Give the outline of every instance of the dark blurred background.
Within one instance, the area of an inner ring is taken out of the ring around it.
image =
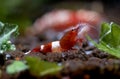
[[[14,23],[19,25],[20,27],[20,31],[23,31],[26,27],[31,26],[34,21],[38,18],[40,17],[47,12],[48,12],[55,9],[85,9],[94,10],[105,15],[105,17],[111,21],[113,21],[119,24],[120,24],[120,19],[119,21],[120,13],[120,0],[0,0],[0,21],[5,22]]]

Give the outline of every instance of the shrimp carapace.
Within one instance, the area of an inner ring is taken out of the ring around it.
[[[76,43],[77,41],[77,37],[79,29],[79,26],[75,26],[77,27],[73,27],[70,31],[66,32],[62,38],[60,40],[60,44],[62,48],[63,49],[68,50],[72,48]]]

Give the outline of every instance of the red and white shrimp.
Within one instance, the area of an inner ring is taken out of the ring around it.
[[[43,45],[41,45],[33,49],[31,52],[41,52],[45,54],[45,53],[52,52],[61,52],[66,51],[72,49],[72,48],[76,43],[78,39],[77,39],[79,28],[79,26],[75,26],[77,27],[74,27],[70,30],[66,32],[62,38],[58,41],[51,42]]]
[[[80,24],[79,24],[76,26],[69,29],[63,36],[59,41],[55,41],[48,43],[47,43],[43,45],[38,46],[33,49],[30,51],[28,52],[40,52],[44,54],[52,52],[54,53],[57,52],[62,52],[67,51],[73,49],[73,47],[77,44],[75,43],[79,43],[80,46],[86,39],[85,38],[86,33],[87,34],[90,35],[92,34],[89,34],[91,30],[90,26],[88,24],[82,23]],[[95,29],[93,28],[93,30],[97,30]]]
[[[81,10],[73,10],[64,9],[60,10],[54,10],[50,12],[47,13],[40,18],[37,19],[33,25],[32,31],[33,29],[34,31],[33,30],[34,34],[44,34],[47,39],[50,40],[54,40],[55,38],[59,39],[64,35],[64,31],[62,34],[61,32],[67,29],[71,28],[71,26],[75,26],[80,23],[81,24],[87,24],[87,26],[91,26],[88,28],[91,28],[93,30],[91,27],[92,25],[93,28],[97,28],[99,30],[101,22],[105,21],[104,20],[104,19],[101,14],[98,13],[94,11],[79,9]],[[95,39],[97,35],[95,32],[95,35],[94,35],[94,31],[97,31],[95,30],[93,31],[91,31],[91,35],[95,37]],[[92,34],[93,32],[93,35]]]
[[[47,29],[51,29],[56,31],[57,32],[59,31],[60,32],[66,29],[72,27],[70,26],[75,26],[77,24],[82,22],[83,23],[87,23],[94,26],[95,27],[99,27],[100,23],[102,22],[103,18],[100,14],[94,11],[79,9],[81,10],[68,10],[64,9],[62,10],[54,10],[48,13],[47,13],[40,18],[37,19],[33,25],[33,27],[36,31],[36,33],[40,33],[46,30]]]

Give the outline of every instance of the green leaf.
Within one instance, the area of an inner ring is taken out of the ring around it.
[[[47,62],[48,61],[43,61],[38,58],[32,57],[27,57],[26,60],[27,62],[31,73],[36,76],[43,76],[47,74],[55,74],[63,68],[63,66],[59,66],[55,63]]]
[[[104,42],[111,47],[118,48],[116,49],[120,48],[120,26],[114,23],[109,23],[111,24],[103,24],[101,29],[102,29],[101,33],[100,37],[101,35],[100,40]]]
[[[98,44],[94,41],[88,36],[87,35],[88,40],[90,40],[98,49],[106,52],[110,54],[119,58],[120,58],[120,50],[118,49],[113,48],[109,46],[104,42],[102,41]]]
[[[10,39],[12,35],[17,36],[18,34],[18,26],[14,24],[12,24],[4,23],[0,22],[0,53],[2,53],[6,51],[15,50],[16,49],[14,44],[11,43]]]
[[[27,69],[28,67],[26,64],[21,61],[14,61],[13,63],[7,66],[6,71],[8,74],[13,74],[18,73]]]
[[[102,40],[109,32],[110,28],[108,23],[103,23],[101,27],[100,40]]]
[[[97,48],[110,54],[119,58],[120,58],[120,26],[112,22],[110,24],[106,23],[103,23],[101,27],[101,31],[100,36],[99,44],[98,44],[94,41],[88,36],[87,35],[88,40],[90,40]]]

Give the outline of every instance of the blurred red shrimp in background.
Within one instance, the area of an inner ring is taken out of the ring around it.
[[[79,22],[76,22],[75,12],[71,10],[54,10],[54,11],[47,13],[40,18],[36,20],[36,21],[33,26],[34,26],[37,31],[39,32],[43,32],[44,30],[50,28],[48,29],[53,29],[59,31],[61,31],[66,30],[64,29],[71,27],[69,26],[77,25],[75,24]]]
[[[53,35],[58,35],[58,32],[61,32],[71,27],[71,26],[75,26],[77,24],[84,23],[88,25],[89,28],[90,26],[91,30],[89,31],[92,36],[93,34],[93,38],[97,38],[99,33],[99,31],[98,33],[100,27],[99,27],[102,21],[103,23],[104,19],[99,13],[98,13],[94,11],[79,9],[81,10],[68,10],[64,9],[62,10],[54,10],[48,13],[47,13],[40,18],[37,19],[33,25],[33,29],[34,28],[36,33],[39,34],[44,32],[45,31],[47,36],[49,37],[47,38],[51,37],[51,38],[55,36]],[[50,31],[51,30],[53,31]]]

